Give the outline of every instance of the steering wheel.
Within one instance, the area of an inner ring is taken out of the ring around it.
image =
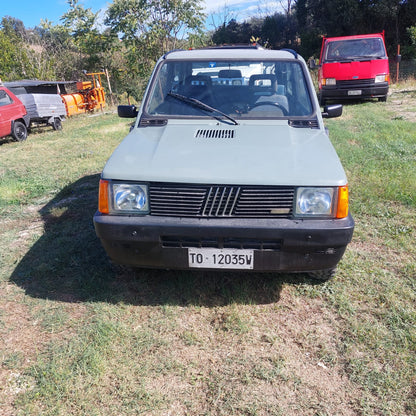
[[[261,101],[252,105],[251,108],[252,109],[256,107],[263,106],[267,105],[276,107],[280,109],[283,113],[283,115],[288,115],[288,113],[285,107],[280,104],[276,102],[266,101]]]

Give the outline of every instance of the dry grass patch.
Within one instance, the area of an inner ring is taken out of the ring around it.
[[[117,408],[123,414],[137,414],[142,412],[151,415],[173,414],[178,415],[196,414],[227,415],[253,414],[260,415],[311,415],[322,414],[353,415],[358,407],[356,386],[348,380],[341,354],[342,334],[335,315],[318,299],[302,299],[295,295],[292,287],[283,290],[279,302],[265,305],[231,305],[214,307],[179,306],[159,307],[125,306],[120,308],[98,305],[94,306],[97,327],[89,325],[84,337],[102,353],[101,357],[91,356],[89,349],[81,340],[63,345],[52,353],[47,362],[57,363],[52,373],[60,381],[62,374],[72,374],[70,384],[60,386],[66,391],[57,414],[68,412],[77,403],[72,412],[86,414],[100,408],[101,401],[107,404],[109,412]],[[37,414],[42,405],[29,391],[31,413]],[[85,361],[89,363],[88,367],[81,366],[77,375],[67,368]],[[62,352],[69,349],[78,353],[69,357],[69,363],[61,359]],[[31,373],[39,381],[39,374],[44,371],[42,366]],[[84,398],[78,397],[79,391],[84,391]],[[138,397],[134,403],[129,400]]]
[[[412,80],[409,81],[401,83],[397,85],[393,84],[390,89],[390,93],[389,98],[387,102],[387,107],[396,114],[395,119],[401,119],[413,122],[416,122],[416,81]]]
[[[3,143],[0,155],[0,235],[2,243],[0,250],[0,413],[6,415],[178,415],[306,415],[314,416],[353,415],[413,415],[416,411],[415,364],[416,332],[415,202],[413,197],[414,153],[414,122],[397,119],[388,102],[346,106],[344,119],[330,120],[331,137],[349,174],[353,215],[356,220],[356,232],[333,282],[317,285],[301,276],[235,273],[144,270],[133,271],[109,264],[92,227],[99,173],[107,157],[128,130],[128,124],[111,115],[69,120],[61,133],[44,132],[30,136],[25,144]]]

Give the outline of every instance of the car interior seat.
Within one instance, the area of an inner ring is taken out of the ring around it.
[[[188,97],[194,98],[208,105],[213,106],[214,104],[214,98],[212,90],[212,81],[210,77],[206,75],[194,75],[192,76],[188,76],[185,80],[183,91],[182,94]]]
[[[285,89],[283,85],[278,85],[275,75],[271,74],[256,74],[249,77],[249,88],[251,92],[252,96],[252,104],[254,105],[261,102],[272,102],[281,105],[288,113],[289,109],[289,105],[287,97],[283,94]]]

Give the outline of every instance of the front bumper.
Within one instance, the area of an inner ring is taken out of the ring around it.
[[[351,215],[344,219],[326,220],[250,219],[203,219],[143,216],[125,216],[103,215],[97,212],[94,217],[94,224],[97,235],[110,258],[117,263],[138,267],[144,267],[174,269],[189,269],[188,249],[193,247],[230,248],[254,249],[254,271],[271,272],[276,271],[301,272],[334,268],[340,260],[353,235],[354,223]]]
[[[351,99],[358,100],[362,99],[379,98],[386,97],[388,93],[389,85],[387,82],[383,83],[373,83],[364,85],[359,83],[353,83],[349,82],[345,84],[341,84],[333,86],[322,86],[320,91],[320,95],[321,99],[329,100],[340,99]]]

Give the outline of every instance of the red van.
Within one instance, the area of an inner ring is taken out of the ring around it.
[[[324,105],[327,100],[348,99],[361,99],[376,98],[380,101],[386,101],[389,85],[389,70],[388,57],[386,51],[383,33],[339,37],[323,37],[320,59],[320,65],[318,74],[320,103]]]

